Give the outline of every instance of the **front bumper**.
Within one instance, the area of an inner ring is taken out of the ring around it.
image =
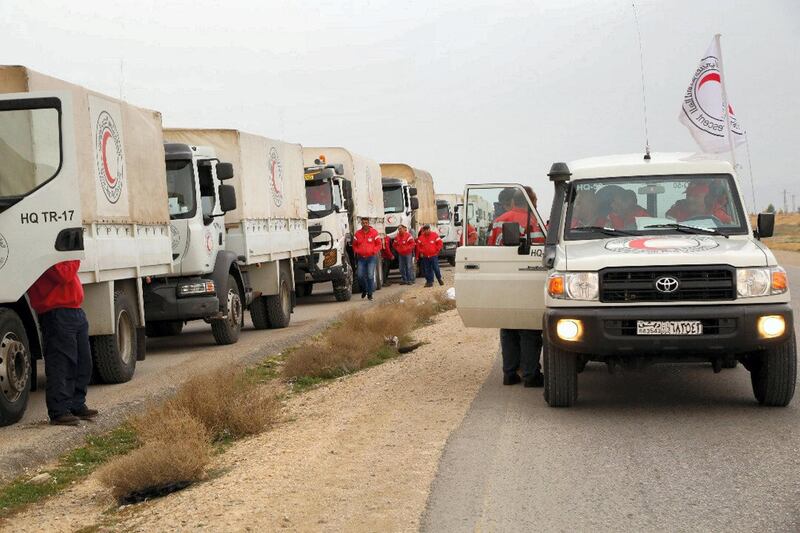
[[[158,279],[143,286],[143,295],[146,321],[185,320],[202,319],[210,317],[219,312],[219,301],[216,295],[202,295],[177,298],[177,292],[178,280],[168,279]],[[182,282],[188,281],[182,278]]]
[[[344,267],[341,263],[327,268],[320,268],[319,266],[322,262],[321,256],[323,252],[312,252],[310,259],[315,262],[310,265],[308,256],[295,259],[295,281],[312,282],[341,281],[346,278],[346,273]]]
[[[694,306],[561,308],[548,308],[544,316],[544,327],[548,340],[563,350],[595,356],[611,356],[634,357],[642,355],[667,357],[677,359],[705,356],[735,355],[752,352],[785,342],[792,334],[794,326],[791,305],[787,304],[774,304]],[[636,334],[636,320],[661,321],[675,321],[700,320],[703,324],[703,335],[652,336]],[[760,337],[757,328],[758,318],[765,315],[778,315],[783,317],[786,323],[786,330],[782,336],[766,339]],[[566,341],[559,338],[556,332],[556,325],[559,319],[576,319],[582,322],[582,333],[577,341]]]
[[[439,258],[447,258],[456,257],[457,243],[445,243],[439,253]]]

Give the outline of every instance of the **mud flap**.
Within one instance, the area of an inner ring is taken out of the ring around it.
[[[137,349],[136,360],[141,361],[145,360],[146,356],[146,327],[136,327],[137,343]]]

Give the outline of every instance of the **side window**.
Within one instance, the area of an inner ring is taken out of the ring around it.
[[[203,216],[207,219],[212,217],[216,201],[216,196],[214,188],[214,183],[212,175],[212,170],[210,164],[198,165],[198,170],[201,199],[201,204]]]
[[[333,191],[333,202],[334,206],[340,208],[338,209],[342,211],[343,205],[339,187],[335,182],[331,182],[331,186]]]
[[[544,243],[544,230],[528,193],[520,185],[510,185],[506,186],[469,188],[467,192],[466,226],[463,230],[466,236],[465,240],[467,246],[498,246],[502,245],[503,224],[507,222],[516,222],[519,226],[522,237],[528,239],[530,243],[535,245]]]

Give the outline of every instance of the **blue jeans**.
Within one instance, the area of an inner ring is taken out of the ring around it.
[[[439,266],[438,257],[426,257],[422,256],[420,258],[422,270],[427,283],[433,283],[434,277],[441,282],[442,278]]]
[[[398,254],[398,258],[399,268],[401,276],[402,281],[411,283],[416,279],[416,274],[413,270],[413,254],[403,255]]]
[[[374,292],[375,286],[375,271],[377,263],[377,255],[373,256],[367,257],[359,257],[357,260],[357,275],[362,293],[365,292],[370,295]]]
[[[92,372],[92,360],[88,332],[88,322],[82,309],[57,308],[43,314],[39,318],[44,344],[44,356],[46,380],[46,403],[49,417],[53,419],[74,412],[82,410],[85,406],[87,390]]]

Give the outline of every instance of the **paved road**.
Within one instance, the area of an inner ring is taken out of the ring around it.
[[[23,468],[39,465],[73,446],[82,443],[86,434],[114,427],[129,414],[142,409],[147,402],[162,397],[191,376],[220,366],[257,360],[277,353],[319,330],[330,320],[344,311],[368,304],[357,296],[349,302],[339,303],[333,300],[331,284],[315,285],[314,295],[299,300],[289,327],[278,330],[254,330],[246,312],[246,325],[238,343],[230,346],[217,346],[210,331],[210,327],[202,322],[191,322],[180,336],[148,340],[147,360],[138,363],[134,379],[126,384],[90,386],[88,403],[102,412],[96,422],[86,422],[79,428],[48,426],[44,401],[44,364],[38,364],[40,390],[31,394],[29,406],[23,419],[17,425],[0,428],[0,480],[17,474]],[[400,292],[402,286],[395,284],[376,293],[376,302]]]
[[[451,435],[439,467],[423,522],[425,531],[740,531],[800,531],[800,390],[789,408],[760,408],[753,399],[748,373],[742,366],[714,375],[709,365],[655,367],[640,373],[609,375],[604,365],[589,365],[580,378],[580,403],[572,409],[551,409],[545,405],[540,389],[501,386],[500,362],[479,393],[460,427]],[[800,267],[787,267],[795,294],[793,301],[795,316],[800,315]]]

